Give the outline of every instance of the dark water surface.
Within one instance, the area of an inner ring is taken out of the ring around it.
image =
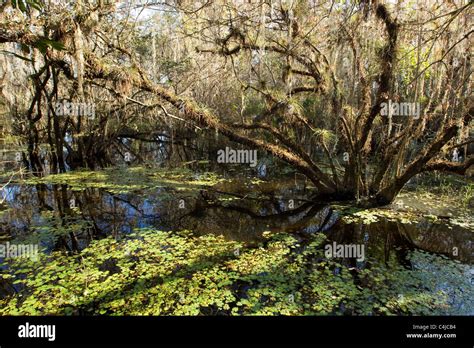
[[[451,262],[456,266],[462,266],[461,279],[461,292],[472,293],[473,251],[473,230],[453,224],[446,220],[433,220],[422,217],[410,222],[381,216],[374,219],[344,219],[352,214],[347,212],[351,207],[311,201],[307,198],[311,196],[303,180],[292,178],[268,181],[241,177],[217,183],[210,187],[199,187],[190,192],[169,187],[165,187],[121,193],[102,188],[84,187],[78,190],[64,184],[9,185],[2,194],[5,199],[0,215],[0,238],[4,241],[37,241],[48,252],[54,250],[80,251],[93,240],[111,236],[119,237],[131,233],[134,229],[149,227],[164,231],[190,230],[199,235],[214,234],[252,246],[257,245],[262,239],[262,234],[285,232],[295,235],[301,241],[315,233],[325,233],[328,243],[364,245],[365,259],[359,262],[356,258],[341,258],[341,264],[357,271],[369,268],[371,264],[385,264],[393,258],[401,266],[408,269],[420,269],[427,274],[427,281],[432,286],[433,279],[445,279],[435,285],[450,296],[454,314],[474,314],[474,305],[471,299],[456,295],[459,291],[459,273],[454,280],[450,279],[450,268],[443,266],[445,262]],[[422,259],[414,260],[410,257],[412,251],[428,253],[430,262]],[[396,211],[396,205],[385,209],[389,212]]]

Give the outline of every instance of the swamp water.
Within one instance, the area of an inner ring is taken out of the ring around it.
[[[183,169],[150,169],[142,166],[91,171],[78,171],[26,180],[20,184],[10,184],[2,193],[4,202],[0,209],[0,243],[39,244],[41,251],[38,258],[1,258],[0,289],[0,314],[30,314],[233,315],[263,314],[314,315],[455,314],[474,315],[473,233],[472,212],[467,208],[443,207],[436,196],[421,197],[405,192],[390,207],[364,210],[342,204],[309,201],[310,191],[303,181],[292,178],[267,181],[238,175],[228,178],[209,172],[199,174]],[[360,245],[365,257],[326,257],[326,245]],[[431,200],[432,205],[421,206]]]

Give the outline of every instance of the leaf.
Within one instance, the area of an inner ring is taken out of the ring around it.
[[[63,44],[57,41],[52,40],[45,38],[44,38],[37,41],[32,45],[41,51],[44,55],[49,47],[56,50],[65,50],[65,48]]]
[[[43,6],[43,4],[41,0],[26,0],[26,3],[33,8],[39,11],[40,11]]]
[[[21,12],[26,12],[27,10],[26,4],[25,4],[23,0],[12,0],[12,6],[15,8],[19,8]]]
[[[33,8],[39,11],[40,11],[43,6],[43,4],[42,0],[11,0],[12,7],[17,8],[21,11],[21,12],[26,13],[28,12],[30,8]]]

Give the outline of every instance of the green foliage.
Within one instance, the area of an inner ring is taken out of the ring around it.
[[[420,57],[420,61],[418,64],[418,56],[417,47],[410,45],[406,46],[401,46],[399,55],[401,56],[400,63],[400,69],[402,73],[402,77],[405,84],[409,84],[416,75],[416,74],[421,72],[429,66],[428,58],[428,53],[421,52]],[[422,79],[428,79],[430,76],[430,72],[428,68],[421,76]]]
[[[356,209],[347,209],[343,211],[343,218],[342,218],[345,223],[356,223],[369,224],[377,222],[381,220],[388,221],[399,222],[403,224],[407,224],[416,223],[420,221],[420,217],[413,213],[393,210],[381,208],[373,208],[364,210]]]
[[[44,6],[44,2],[41,0],[11,0],[11,4],[13,8],[17,8],[26,15],[30,15],[31,10],[34,9],[40,12]],[[43,54],[45,54],[48,48],[56,50],[66,50],[63,44],[57,41],[44,37],[34,42],[32,46],[36,48]],[[13,52],[1,51],[0,52],[14,55],[16,57],[26,61],[33,61],[25,57],[17,54]],[[29,53],[30,49],[27,45],[22,44],[21,48],[25,53]]]
[[[197,175],[190,170],[185,168],[169,169],[153,169],[142,167],[118,168],[114,167],[98,171],[77,171],[51,175],[41,178],[34,177],[26,180],[26,184],[65,184],[70,186],[71,190],[76,191],[81,191],[87,188],[97,188],[106,190],[113,193],[139,193],[141,190],[165,187],[173,187],[176,191],[191,192],[195,192],[205,186],[210,186],[222,180],[215,173],[205,172]]]
[[[326,236],[317,233],[304,242],[289,234],[264,234],[264,240],[254,248],[213,235],[195,236],[189,231],[171,232],[141,229],[121,240],[109,238],[95,241],[79,254],[70,256],[57,252],[48,255],[44,254],[36,261],[28,259],[9,259],[2,265],[1,278],[18,291],[0,300],[0,315],[76,314],[109,315],[275,315],[354,314],[425,314],[462,313],[472,309],[473,288],[466,281],[464,266],[446,259],[418,251],[411,254],[413,269],[402,268],[393,257],[386,264],[369,261],[364,269],[355,272],[333,260],[324,260],[322,245]],[[456,306],[461,299],[464,307]]]
[[[28,12],[31,8],[35,9],[39,11],[42,9],[43,5],[43,1],[41,0],[11,0],[12,7],[17,8],[21,11],[24,12]]]
[[[34,244],[42,244],[54,245],[60,237],[68,236],[72,233],[76,233],[93,227],[93,223],[91,221],[83,219],[79,214],[80,214],[79,208],[76,207],[71,209],[71,215],[65,215],[61,217],[59,214],[51,211],[45,211],[41,212],[42,223],[32,222],[31,231],[26,237],[21,238],[21,243]]]
[[[36,47],[41,53],[45,54],[48,48],[50,48],[56,50],[65,50],[65,48],[63,44],[57,41],[51,40],[47,38],[43,38],[38,40],[34,43],[34,47]]]
[[[439,173],[424,173],[418,176],[421,180],[418,181],[415,190],[417,194],[424,195],[428,193],[432,195],[436,195],[436,200],[446,202],[450,205],[454,205],[458,208],[469,207],[469,206],[474,198],[474,181],[466,177],[461,177],[457,175],[443,173],[441,176]]]

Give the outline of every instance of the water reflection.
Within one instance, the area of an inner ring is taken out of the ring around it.
[[[395,253],[402,264],[407,252],[416,248],[443,255],[472,265],[473,259],[472,231],[445,223],[441,224],[423,220],[417,223],[408,224],[382,219],[370,224],[346,224],[341,222],[337,213],[328,205],[306,200],[303,183],[296,184],[292,179],[278,182],[251,182],[245,179],[237,179],[218,184],[212,188],[204,189],[192,194],[177,193],[170,188],[161,187],[146,192],[119,194],[102,189],[88,188],[75,192],[66,185],[9,185],[2,193],[6,208],[0,215],[0,236],[4,239],[15,239],[51,236],[40,241],[49,250],[60,249],[75,251],[82,249],[93,239],[111,235],[116,237],[130,232],[135,228],[151,227],[163,230],[176,230],[187,229],[199,234],[211,233],[251,244],[260,240],[263,232],[286,232],[302,236],[323,231],[329,240],[344,244],[365,244],[368,256],[387,261],[391,253]]]
[[[299,244],[291,251],[295,258],[314,233],[325,233],[328,243],[364,245],[365,259],[357,262],[355,258],[339,258],[338,262],[351,270],[354,281],[364,287],[361,271],[375,269],[382,264],[393,268],[393,262],[409,270],[422,269],[428,277],[423,281],[430,289],[437,278],[450,272],[442,256],[467,264],[473,264],[472,243],[472,231],[445,223],[440,224],[425,220],[408,224],[381,218],[371,224],[355,223],[344,223],[337,212],[328,204],[307,200],[306,183],[293,179],[267,182],[242,178],[222,182],[214,186],[190,191],[182,191],[169,187],[158,187],[148,190],[119,193],[97,188],[72,189],[68,185],[48,184],[26,185],[10,185],[1,192],[5,202],[0,211],[0,241],[13,240],[39,243],[47,251],[58,250],[76,252],[86,247],[92,240],[112,236],[118,239],[138,228],[150,227],[169,231],[187,229],[201,235],[210,234],[222,235],[227,239],[242,241],[251,248],[263,241],[262,234],[287,232],[296,236]],[[456,313],[471,313],[474,309],[474,304],[457,295],[459,291],[465,291],[458,276],[435,283],[435,290],[440,290],[447,294]],[[431,257],[413,259],[412,250],[427,251]],[[331,270],[337,275],[341,270],[340,265]],[[7,285],[0,283],[0,294],[9,292],[1,289]]]

